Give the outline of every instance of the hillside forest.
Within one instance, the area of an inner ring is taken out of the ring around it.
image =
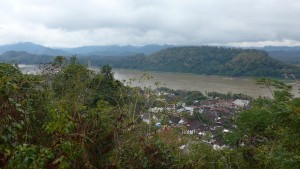
[[[252,101],[249,109],[239,112],[238,116],[232,120],[237,126],[232,132],[224,133],[224,139],[228,146],[222,149],[215,149],[211,146],[202,142],[194,135],[182,135],[183,127],[170,127],[168,120],[161,120],[162,126],[158,127],[154,125],[145,123],[140,119],[141,115],[154,105],[159,98],[153,91],[158,86],[151,86],[143,88],[131,86],[132,80],[124,82],[115,80],[110,66],[103,65],[99,71],[92,71],[78,62],[77,58],[56,57],[52,63],[45,65],[42,73],[37,75],[27,74],[22,74],[17,66],[0,63],[0,168],[12,168],[16,169],[31,168],[203,168],[207,169],[212,168],[276,168],[280,169],[289,168],[300,168],[300,99],[292,96],[290,87],[281,82],[268,79],[261,79],[259,83],[270,88],[274,98],[257,98]],[[155,114],[162,119],[168,118],[170,114],[166,111]],[[146,75],[136,80],[140,81],[150,79]],[[187,65],[193,70],[192,60],[188,60]],[[186,149],[181,149],[181,145],[188,145]]]

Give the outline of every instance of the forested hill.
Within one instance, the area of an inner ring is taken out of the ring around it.
[[[174,72],[191,73],[213,75],[238,76],[274,77],[283,78],[288,77],[293,78],[294,74],[298,80],[300,77],[300,68],[280,61],[270,57],[268,53],[260,50],[252,49],[231,48],[204,46],[199,47],[193,46],[187,47],[176,47],[164,49],[147,56],[143,54],[139,54],[134,56],[123,57],[113,56],[103,56],[101,57],[96,55],[82,56],[78,56],[78,60],[83,63],[91,62],[93,66],[101,66],[108,64],[116,68],[126,68],[146,70],[159,71]],[[52,61],[54,57],[53,56],[32,54],[25,52],[20,52],[10,51],[0,55],[0,61],[8,63],[33,64],[48,63]]]
[[[299,68],[295,66],[289,65],[271,58],[267,53],[262,51],[251,49],[225,48],[223,47],[212,47],[208,46],[196,47],[190,46],[192,47],[177,47],[165,49],[148,56],[140,55],[112,60],[100,60],[94,63],[100,64],[109,64],[115,67],[159,71],[161,71],[191,73],[213,75],[238,76],[252,76],[275,77],[285,77],[284,73],[290,76],[293,74],[300,78]]]
[[[51,62],[54,58],[54,56],[45,55],[37,54],[32,54],[22,51],[8,51],[0,55],[0,62],[10,63],[27,64],[34,64],[47,63]]]

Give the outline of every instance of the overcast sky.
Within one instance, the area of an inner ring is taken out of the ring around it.
[[[202,45],[206,44],[221,45],[252,46],[277,45],[300,45],[300,0],[0,0],[0,44],[4,44],[29,41],[47,46],[56,47],[72,47],[86,45],[109,45],[114,44],[123,45],[166,44],[189,45]]]

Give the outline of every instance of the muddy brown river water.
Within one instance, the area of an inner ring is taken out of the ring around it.
[[[159,82],[159,86],[167,87],[173,89],[190,90],[190,91],[194,90],[204,92],[202,93],[215,91],[222,93],[226,93],[230,92],[235,93],[243,93],[249,95],[253,97],[266,96],[272,96],[269,90],[260,85],[257,85],[255,80],[251,78],[235,78],[220,76],[212,76],[192,74],[160,72],[146,71],[127,69],[113,69],[114,77],[119,80],[124,80],[128,81],[135,78],[136,80],[132,82],[132,86],[138,86],[142,87],[147,86],[156,87],[155,82]],[[25,73],[36,73],[39,71],[38,66],[34,65],[19,65],[20,69]],[[300,85],[300,81],[296,81],[292,83],[288,83],[293,87],[292,93],[297,97],[300,97],[299,91]],[[144,79],[140,80],[144,73],[148,75],[153,77],[148,80]],[[92,69],[97,69],[96,67]]]

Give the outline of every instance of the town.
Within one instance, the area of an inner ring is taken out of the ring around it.
[[[146,112],[141,115],[142,121],[148,125],[156,126],[157,131],[166,130],[170,128],[181,128],[181,135],[194,135],[203,142],[207,144],[212,145],[214,149],[220,149],[227,147],[223,137],[225,133],[229,133],[236,127],[235,120],[239,112],[250,108],[249,104],[252,98],[242,94],[223,94],[214,92],[206,93],[207,96],[198,91],[191,91],[173,90],[166,88],[159,88],[155,90],[155,94],[157,97],[152,107]],[[181,149],[184,149],[186,145],[182,145]]]

